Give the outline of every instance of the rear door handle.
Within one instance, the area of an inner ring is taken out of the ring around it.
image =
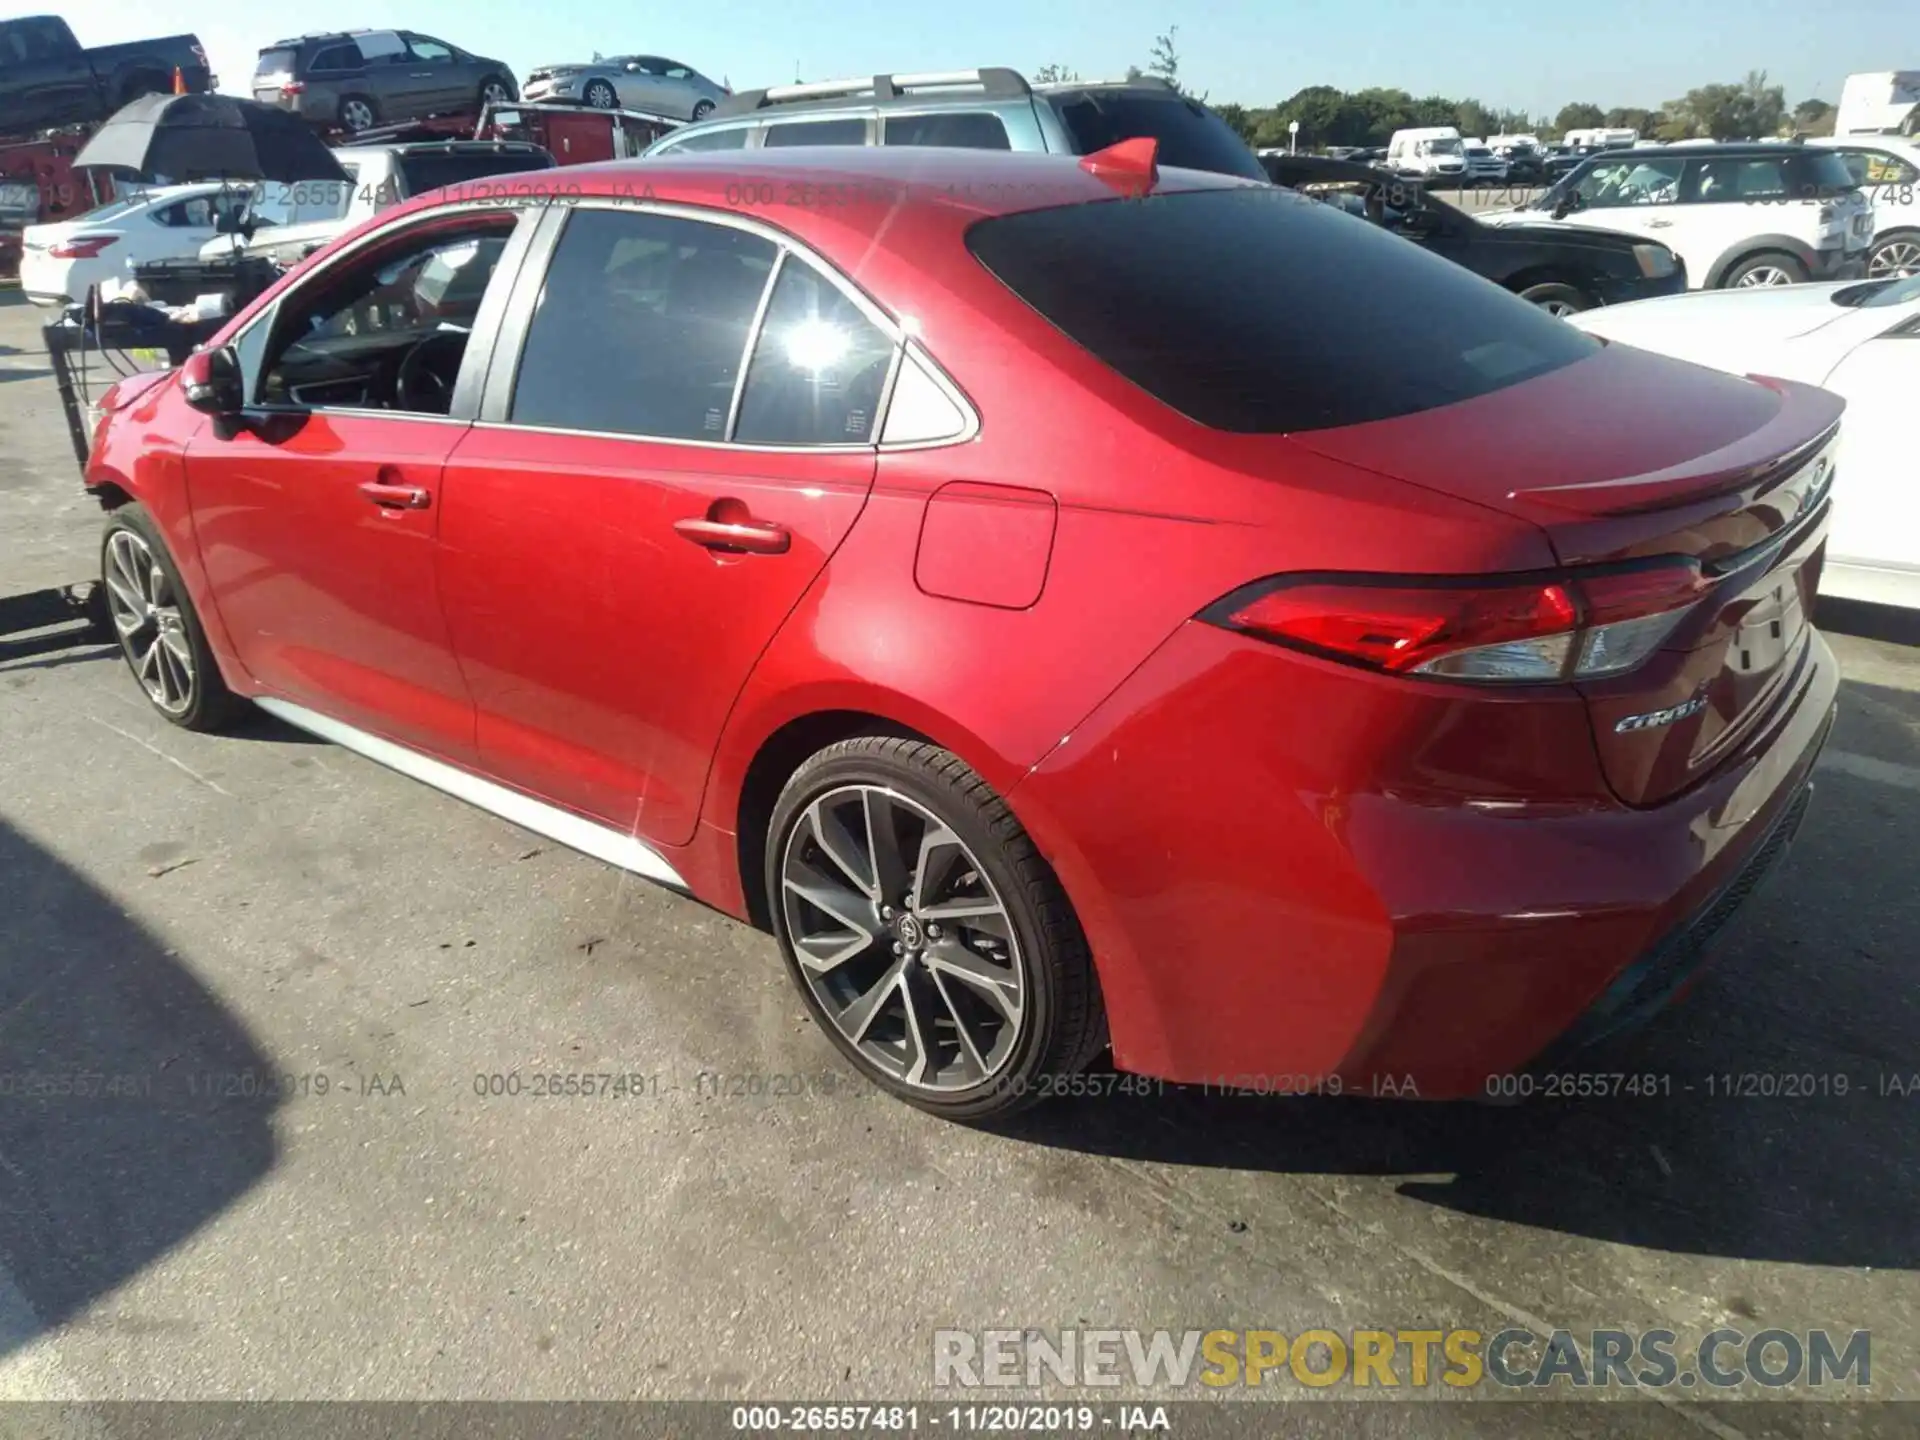
[[[768,522],[749,520],[726,520],[698,517],[678,520],[674,524],[675,531],[689,541],[712,550],[756,554],[780,554],[789,551],[792,536],[785,527]]]
[[[430,492],[422,487],[371,481],[362,483],[358,488],[363,495],[374,504],[389,509],[427,509],[431,502]]]

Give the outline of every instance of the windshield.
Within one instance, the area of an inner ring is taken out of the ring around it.
[[[1462,142],[1456,138],[1441,138],[1422,142],[1419,148],[1419,153],[1430,155],[1440,155],[1459,156],[1464,152]]]
[[[1833,292],[1830,298],[1834,304],[1847,308],[1874,308],[1902,306],[1920,300],[1920,275],[1866,282]]]
[[[1060,97],[1054,103],[1080,154],[1091,154],[1127,139],[1149,137],[1158,141],[1157,162],[1162,165],[1201,170],[1264,181],[1268,176],[1251,150],[1225,122],[1197,102],[1184,97],[1124,92],[1079,92]]]
[[[552,168],[554,162],[550,154],[539,148],[499,152],[427,152],[400,155],[398,163],[409,196],[453,184],[509,173]]]
[[[1594,354],[1597,343],[1571,326],[1419,246],[1282,187],[1239,187],[1030,210],[979,222],[966,239],[975,258],[1039,314],[1127,380],[1200,424],[1231,432],[1273,434],[1335,427],[1412,414],[1506,388]]]

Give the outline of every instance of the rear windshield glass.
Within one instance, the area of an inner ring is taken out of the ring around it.
[[[1157,141],[1157,162],[1163,165],[1217,172],[1262,181],[1266,175],[1251,150],[1225,122],[1197,102],[1176,96],[1092,92],[1067,94],[1054,103],[1080,154],[1091,154],[1127,139],[1150,137]]]
[[[1557,318],[1404,239],[1282,188],[1238,187],[1029,211],[982,221],[969,230],[968,246],[987,269],[1055,326],[1133,383],[1199,423],[1236,433],[1279,433],[1337,427],[1415,413],[1504,389],[1596,353],[1597,342]]]
[[[402,155],[397,162],[410,196],[444,186],[504,174],[553,167],[552,157],[543,150],[499,153],[421,153]]]
[[[255,73],[257,77],[293,75],[297,52],[291,49],[277,49],[260,52]]]

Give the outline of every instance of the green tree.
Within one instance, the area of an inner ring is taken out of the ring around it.
[[[1466,99],[1455,104],[1451,120],[1439,123],[1454,123],[1465,136],[1481,138],[1500,133],[1500,117],[1496,112],[1474,99]]]
[[[1817,136],[1828,136],[1833,133],[1836,111],[1828,102],[1815,98],[1810,98],[1795,105],[1792,112],[1795,131],[1802,134]]]
[[[1035,82],[1040,84],[1071,83],[1078,82],[1081,78],[1077,71],[1061,63],[1050,63],[1040,67],[1035,74]]]
[[[1177,47],[1178,24],[1174,24],[1154,39],[1146,74],[1164,80],[1168,85],[1177,90],[1181,89],[1179,81],[1179,57]]]
[[[1572,130],[1596,128],[1605,125],[1606,112],[1596,105],[1584,102],[1573,102],[1563,106],[1556,115],[1553,128],[1563,135]]]
[[[1644,137],[1651,137],[1665,118],[1660,111],[1634,107],[1615,107],[1607,111],[1602,123],[1609,128],[1629,128]]]
[[[1213,107],[1216,114],[1245,141],[1251,144],[1254,138],[1255,128],[1253,112],[1239,103],[1230,102]]]

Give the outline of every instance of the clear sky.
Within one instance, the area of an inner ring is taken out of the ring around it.
[[[201,35],[226,90],[245,94],[258,48],[286,35],[323,27],[406,26],[508,62],[519,75],[538,63],[625,52],[665,53],[742,88],[807,79],[1002,64],[1030,73],[1048,62],[1067,63],[1089,79],[1121,75],[1129,63],[1145,66],[1154,35],[1177,21],[1182,81],[1216,101],[1269,105],[1312,83],[1355,89],[1378,84],[1550,114],[1568,100],[1652,107],[1702,83],[1739,80],[1752,68],[1785,85],[1789,106],[1811,95],[1837,102],[1842,79],[1856,70],[1920,69],[1920,3],[1903,0],[1602,0],[1586,4],[1494,5],[1463,0],[1210,0],[1196,7],[1167,0],[963,0],[949,5],[872,0],[695,0],[680,5],[616,6],[577,0],[346,0],[300,8],[182,0],[89,0],[62,10],[86,44],[185,30]],[[49,6],[6,3],[0,15],[41,12]]]

